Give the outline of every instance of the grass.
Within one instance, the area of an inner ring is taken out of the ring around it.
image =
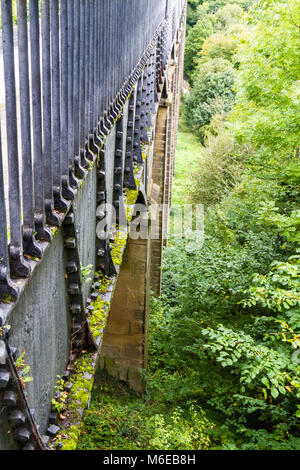
[[[188,130],[181,117],[179,124],[179,130],[177,140],[177,147],[175,159],[175,172],[173,180],[172,193],[172,204],[170,218],[170,234],[181,234],[183,229],[182,224],[183,220],[182,215],[182,209],[185,204],[190,204],[191,200],[189,196],[192,178],[192,174],[198,165],[199,159],[201,159],[203,147],[194,135]]]
[[[147,401],[137,396],[123,383],[118,382],[102,372],[99,385],[94,388],[90,409],[85,412],[84,423],[77,450],[198,450],[207,449],[214,445],[215,423],[206,417],[206,413],[198,407],[196,411],[192,406],[183,407],[167,403],[158,403],[151,401]]]
[[[137,450],[148,448],[149,442],[149,437],[146,430],[145,421],[140,418],[151,415],[151,409],[145,405],[142,399],[138,397],[124,384],[117,382],[112,378],[104,374],[100,378],[101,384],[94,388],[90,409],[85,412],[84,426],[78,446],[78,450]]]

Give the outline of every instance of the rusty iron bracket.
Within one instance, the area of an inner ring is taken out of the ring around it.
[[[139,164],[143,164],[142,152],[141,147],[141,127],[142,119],[141,115],[142,109],[142,78],[140,77],[137,83],[137,91],[135,117],[134,135],[133,152],[133,161]]]
[[[67,287],[69,298],[69,307],[72,318],[72,340],[71,342],[73,351],[88,346],[96,347],[86,319],[86,308],[84,304],[82,292],[82,283],[80,259],[78,249],[78,240],[75,222],[75,216],[73,208],[72,206],[63,223],[64,245],[66,251],[67,257],[66,269]]]
[[[134,174],[134,165],[133,154],[134,136],[135,122],[136,108],[137,90],[135,89],[132,93],[129,101],[128,114],[127,128],[126,145],[125,159],[124,172],[124,184],[126,188],[136,189],[136,186]]]
[[[115,275],[116,271],[112,259],[111,254],[111,250],[108,239],[101,239],[96,236],[96,269],[100,269],[107,275]],[[102,203],[104,205],[106,201],[106,176],[105,153],[105,145],[100,151],[100,157],[97,163],[97,202],[101,208]],[[97,218],[101,220],[105,218],[106,214],[100,210],[100,212],[97,208]]]
[[[1,259],[0,261],[0,299],[2,299],[6,296],[13,298],[15,301],[18,297],[19,293],[19,289],[15,283],[10,279],[10,275],[8,266],[5,266],[1,264]]]

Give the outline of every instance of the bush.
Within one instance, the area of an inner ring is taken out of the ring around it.
[[[205,131],[204,126],[209,125],[213,116],[217,114],[225,115],[231,110],[234,102],[234,94],[233,90],[234,78],[234,73],[232,65],[227,61],[223,59],[213,59],[204,64],[199,71],[194,81],[194,85],[190,93],[185,99],[185,113],[187,124],[196,132],[203,143]]]
[[[192,185],[190,194],[191,200],[195,203],[201,203],[208,207],[214,205],[227,195],[240,180],[242,172],[242,165],[241,161],[242,147],[235,143],[234,139],[227,134],[223,133],[215,137],[212,136],[208,138],[202,157],[199,161],[197,170],[193,175]]]

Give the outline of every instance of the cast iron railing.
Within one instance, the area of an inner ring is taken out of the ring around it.
[[[4,73],[5,102],[2,114],[2,143],[0,131],[0,296],[7,295],[16,299],[19,291],[11,278],[26,277],[30,276],[30,267],[25,256],[41,258],[42,250],[39,241],[50,241],[52,237],[50,226],[59,226],[62,221],[61,214],[66,212],[93,157],[92,152],[100,149],[105,137],[118,117],[133,86],[140,78],[151,52],[155,75],[153,90],[157,89],[160,75],[165,67],[186,0],[17,0],[17,18],[13,17],[12,0],[1,0],[2,40],[1,63]],[[6,204],[5,193],[9,196]]]

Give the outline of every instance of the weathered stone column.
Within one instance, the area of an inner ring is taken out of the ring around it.
[[[107,325],[105,330],[100,361],[100,368],[107,370],[109,374],[120,380],[127,382],[134,390],[140,393],[144,392],[144,383],[141,372],[146,367],[147,356],[149,310],[150,291],[149,278],[150,257],[149,240],[133,240],[129,238],[125,252],[116,288],[114,295]]]

